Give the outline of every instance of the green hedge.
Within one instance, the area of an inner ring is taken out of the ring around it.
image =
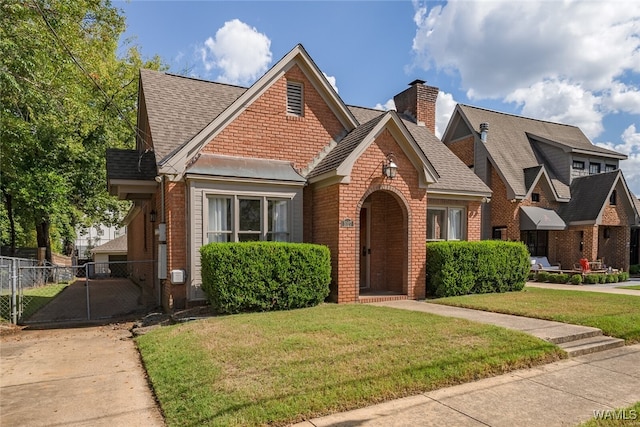
[[[427,280],[427,295],[441,297],[481,293],[502,292],[520,290],[524,287],[530,270],[530,259],[526,247],[521,242],[487,241],[480,241],[474,242],[461,241],[457,242],[427,242],[427,260],[426,264]]]
[[[260,311],[283,310],[313,306],[323,302],[329,293],[329,284],[331,280],[331,265],[329,249],[325,246],[295,243],[257,242],[246,242],[242,243],[212,243],[200,248],[202,287],[214,309],[221,313],[235,313],[249,311]]]

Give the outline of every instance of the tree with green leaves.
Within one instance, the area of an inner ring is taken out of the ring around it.
[[[158,69],[162,67],[159,57],[143,62],[136,47],[130,47],[122,58],[118,56],[120,38],[125,28],[125,16],[107,0],[4,0],[0,5],[0,190],[4,211],[0,217],[0,236],[4,244],[14,248],[19,240],[25,241],[35,232],[37,246],[46,248],[46,259],[51,260],[51,247],[70,253],[76,227],[83,220],[110,225],[117,223],[125,206],[107,194],[106,183],[105,152],[107,148],[133,148],[135,141],[136,101],[139,67]]]

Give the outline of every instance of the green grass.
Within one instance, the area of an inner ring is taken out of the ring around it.
[[[640,290],[640,285],[632,285],[628,286],[617,286],[617,288],[625,289]]]
[[[27,289],[23,291],[23,308],[22,319],[25,320],[51,301],[68,286],[68,283],[59,283],[57,284],[50,284],[39,287]],[[11,296],[7,294],[0,295],[0,318],[9,322],[11,315]]]
[[[558,290],[530,287],[526,287],[523,291],[498,294],[480,294],[430,300],[430,302],[503,313],[512,314],[600,328],[604,334],[625,339],[627,344],[640,342],[640,296],[635,296],[566,290]]]
[[[621,427],[640,426],[640,402],[637,402],[630,407],[617,409],[601,415],[597,419],[595,413],[593,419],[580,425],[580,427]]]
[[[375,306],[323,304],[317,307],[288,311],[223,316],[159,329],[136,339],[155,392],[170,426],[282,425],[490,376],[563,358],[566,354],[553,345],[525,334],[496,327],[422,313]]]

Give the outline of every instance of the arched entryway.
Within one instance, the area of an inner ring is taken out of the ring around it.
[[[408,259],[408,240],[407,209],[400,197],[391,191],[377,190],[368,195],[361,204],[359,216],[359,255],[359,292],[361,296],[374,295],[407,295]]]

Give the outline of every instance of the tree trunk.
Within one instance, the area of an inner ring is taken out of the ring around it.
[[[52,256],[50,239],[49,232],[50,225],[48,219],[43,219],[39,220],[41,221],[36,220],[36,224],[37,242],[39,248],[44,247],[45,249],[45,258],[48,262],[52,263]]]
[[[10,226],[10,233],[9,256],[15,256],[16,250],[16,237],[15,222],[13,214],[12,199],[12,195],[10,194],[3,187],[2,192],[4,197],[5,205]]]

